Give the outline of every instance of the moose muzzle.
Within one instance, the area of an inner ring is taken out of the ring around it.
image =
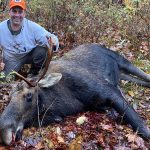
[[[14,143],[13,142],[20,140],[22,138],[23,126],[24,128],[23,123],[16,124],[15,122],[11,123],[9,122],[11,121],[5,121],[5,123],[2,122],[2,118],[0,121],[0,143],[2,143],[6,145],[10,145]]]

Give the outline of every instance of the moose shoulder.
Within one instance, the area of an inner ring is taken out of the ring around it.
[[[150,131],[132,107],[128,103],[125,99],[121,92],[119,88],[119,81],[123,78],[137,83],[145,86],[150,87],[149,80],[150,82],[150,75],[145,74],[144,72],[133,65],[127,60],[123,57],[116,53],[108,49],[104,48],[97,44],[88,44],[86,45],[82,45],[72,50],[60,59],[51,62],[49,69],[46,76],[42,79],[36,87],[32,87],[27,84],[23,81],[16,86],[13,91],[11,95],[11,101],[2,114],[0,120],[0,138],[1,142],[7,145],[11,143],[13,139],[20,139],[22,134],[23,128],[25,128],[27,124],[32,122],[34,118],[38,118],[39,114],[43,114],[41,124],[52,122],[61,121],[65,116],[74,114],[88,110],[93,110],[98,111],[102,110],[109,108],[113,108],[132,126],[133,130],[138,132],[142,137],[149,140],[150,138]]]

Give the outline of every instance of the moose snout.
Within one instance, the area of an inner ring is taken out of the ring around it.
[[[16,124],[16,122],[13,122],[13,123],[10,121],[6,120],[2,122],[2,120],[0,120],[0,142],[4,144],[5,145],[10,145],[14,142],[20,140],[22,138],[23,124],[21,123]]]
[[[0,133],[0,142],[6,145],[10,145],[14,140],[15,142],[15,136],[12,130],[13,129],[6,129],[8,130],[4,129],[6,130],[1,130]]]

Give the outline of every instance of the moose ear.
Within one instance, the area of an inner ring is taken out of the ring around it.
[[[39,85],[40,87],[44,87],[45,88],[50,87],[56,84],[61,80],[62,76],[62,74],[60,73],[52,73],[50,74],[49,74],[39,81]]]

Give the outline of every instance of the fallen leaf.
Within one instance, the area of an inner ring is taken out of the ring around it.
[[[87,121],[87,117],[83,116],[82,116],[78,118],[77,118],[76,122],[79,126],[80,125]]]
[[[49,149],[53,149],[54,147],[54,146],[53,142],[47,139],[45,139],[46,142]]]
[[[101,125],[103,129],[108,131],[113,132],[114,129],[113,128],[111,125],[105,125],[103,124]]]
[[[46,148],[45,147],[43,143],[41,142],[40,142],[34,147],[38,150]]]
[[[132,91],[128,91],[128,95],[132,97],[134,97],[134,92]]]
[[[140,137],[139,136],[138,137],[136,133],[132,134],[133,133],[130,133],[125,136],[128,138],[128,142],[135,144],[137,144],[135,145],[141,148],[145,148],[144,140]]]
[[[74,132],[71,131],[66,134],[68,137],[69,138],[74,139],[76,136]]]
[[[60,127],[56,127],[55,131],[57,135],[61,136],[59,135],[61,135],[61,131]]]
[[[138,108],[137,103],[133,103],[133,105],[132,105],[135,110],[137,110],[137,106]]]
[[[77,138],[73,140],[69,146],[69,150],[81,150],[82,148],[82,142],[83,140],[81,136],[78,136]]]
[[[63,138],[60,136],[57,137],[58,143],[64,143],[65,142]]]
[[[137,136],[138,135],[130,133],[126,135],[126,136],[128,140],[128,142],[135,142],[135,140]]]
[[[141,137],[137,137],[136,140],[136,142],[137,146],[143,149],[146,149],[144,142],[144,141]]]

